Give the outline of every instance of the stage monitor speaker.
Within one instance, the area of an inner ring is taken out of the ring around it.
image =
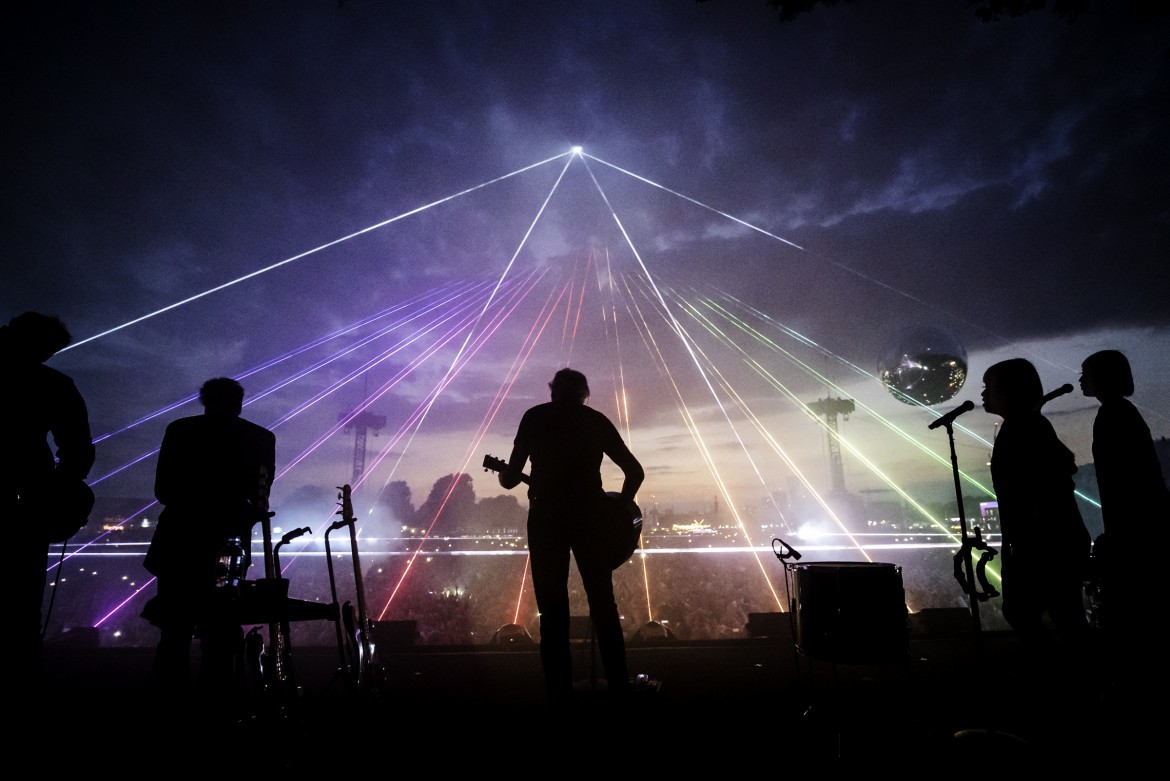
[[[491,641],[491,645],[500,645],[512,647],[530,646],[534,646],[534,641],[531,635],[524,626],[516,624],[510,623],[502,626],[496,630]]]
[[[903,661],[908,657],[908,612],[906,607],[900,567],[892,564],[864,562],[822,562],[790,566],[795,572],[797,647],[808,656],[826,661],[850,664],[867,664]]]
[[[663,645],[668,643],[674,639],[673,634],[665,624],[657,621],[649,621],[638,629],[629,640],[628,644],[634,646]]]

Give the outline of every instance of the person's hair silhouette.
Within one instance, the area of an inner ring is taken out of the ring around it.
[[[13,349],[19,356],[37,363],[42,363],[70,344],[72,340],[71,333],[59,317],[35,312],[26,312],[11,319],[8,324],[9,332]]]
[[[583,403],[589,398],[590,392],[587,379],[583,373],[569,368],[558,370],[554,376],[553,380],[549,382],[550,393],[552,401],[557,402],[571,401],[579,403]]]
[[[1037,409],[1043,396],[1043,386],[1037,371],[1032,363],[1022,358],[1003,360],[989,367],[984,376],[985,391],[984,400],[985,410],[1005,418],[1020,413]]]
[[[1082,364],[1082,390],[1085,395],[1099,398],[1106,397],[1131,397],[1135,391],[1132,371],[1128,358],[1121,351],[1109,349],[1096,352],[1087,357]]]
[[[199,399],[204,409],[206,414],[228,416],[241,415],[245,391],[241,384],[234,379],[223,377],[209,379],[201,387],[199,391]]]

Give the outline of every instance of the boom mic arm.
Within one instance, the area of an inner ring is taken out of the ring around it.
[[[960,415],[974,409],[974,402],[967,400],[950,412],[941,416],[928,425],[928,429],[932,430],[941,426],[946,426],[949,428],[955,419]]]

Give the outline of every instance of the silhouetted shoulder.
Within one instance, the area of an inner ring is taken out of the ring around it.
[[[240,419],[245,423],[255,432],[256,436],[267,439],[275,439],[275,433],[268,429],[256,423],[244,419]]]

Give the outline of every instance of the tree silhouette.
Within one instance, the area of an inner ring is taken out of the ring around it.
[[[526,526],[527,510],[521,506],[517,497],[509,494],[503,494],[495,497],[487,497],[479,501],[478,506],[479,511],[478,530],[488,533],[508,533],[523,532]]]
[[[411,498],[411,490],[405,481],[397,480],[386,486],[381,495],[379,502],[388,512],[388,521],[395,527],[399,527],[404,524],[411,524],[415,517],[415,510]]]
[[[465,473],[445,475],[436,480],[427,498],[417,510],[415,525],[421,528],[429,528],[437,516],[440,522],[434,526],[434,533],[459,534],[465,533],[475,526],[476,510],[476,500],[471,476]]]

